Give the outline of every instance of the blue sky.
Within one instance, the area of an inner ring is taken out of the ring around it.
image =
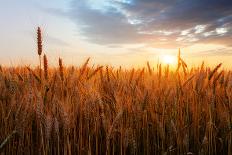
[[[50,59],[50,63],[55,65],[59,56],[64,58],[66,64],[73,64],[77,65],[83,62],[89,56],[93,59],[93,63],[133,66],[142,65],[147,60],[155,62],[160,55],[168,54],[175,55],[178,48],[180,47],[184,56],[190,63],[195,64],[205,59],[212,65],[222,61],[227,66],[232,67],[230,61],[232,54],[232,1],[228,0],[124,0],[52,0],[48,1],[44,0],[2,0],[0,7],[0,23],[1,27],[0,32],[1,36],[0,57],[0,63],[13,65],[36,63],[36,37],[35,33],[37,25],[41,27],[43,31],[44,50]]]

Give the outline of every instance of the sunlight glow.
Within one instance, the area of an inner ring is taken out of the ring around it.
[[[162,58],[162,62],[166,64],[170,64],[168,65],[173,64],[175,63],[175,57],[171,55],[163,55]]]

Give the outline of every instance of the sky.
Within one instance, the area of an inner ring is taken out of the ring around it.
[[[164,55],[177,55],[178,48],[181,48],[182,57],[186,60],[189,65],[196,66],[204,60],[208,65],[215,65],[222,62],[225,68],[232,68],[232,0],[64,0],[0,0],[0,43],[0,64],[11,65],[25,65],[38,63],[36,44],[36,30],[39,25],[41,27],[43,36],[43,50],[48,57],[50,65],[57,65],[57,59],[61,56],[66,64],[80,65],[90,56],[92,63],[96,64],[131,67],[136,67],[144,65],[148,61],[154,64]]]

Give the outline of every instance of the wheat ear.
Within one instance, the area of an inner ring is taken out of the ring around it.
[[[44,60],[44,76],[45,80],[48,80],[48,62],[47,57],[44,53],[44,58],[43,56]]]
[[[42,38],[41,29],[42,28],[38,27],[37,32],[37,48],[38,52],[37,50],[39,56],[39,60],[40,66],[39,65],[40,68],[40,72],[39,70],[40,74],[40,79],[41,77],[41,61],[42,47]]]
[[[61,58],[59,58],[59,68],[61,80],[64,81],[64,77],[63,68],[63,62]]]

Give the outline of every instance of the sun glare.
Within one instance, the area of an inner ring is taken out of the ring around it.
[[[163,55],[162,58],[162,62],[166,64],[170,64],[168,65],[173,64],[175,63],[175,57],[171,55]]]

